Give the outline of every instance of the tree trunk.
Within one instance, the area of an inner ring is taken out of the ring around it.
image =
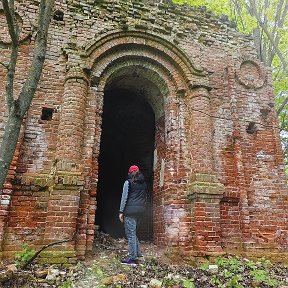
[[[37,32],[34,49],[32,63],[29,70],[27,78],[18,97],[14,97],[13,85],[15,74],[15,69],[17,61],[19,38],[18,28],[14,8],[14,0],[2,0],[3,7],[7,22],[9,33],[12,39],[11,54],[9,65],[6,67],[8,71],[7,77],[6,94],[6,99],[9,112],[9,116],[5,125],[5,129],[2,141],[0,145],[0,191],[2,190],[5,179],[10,167],[11,162],[13,158],[17,143],[22,121],[30,106],[40,79],[45,58],[47,43],[48,29],[55,0],[41,0],[39,6],[39,12]]]
[[[10,167],[10,164],[13,158],[17,143],[20,130],[22,121],[22,120],[23,119],[16,115],[16,113],[12,110],[8,117],[5,127],[4,133],[0,149],[0,187],[3,187],[3,185],[5,181],[6,176]]]

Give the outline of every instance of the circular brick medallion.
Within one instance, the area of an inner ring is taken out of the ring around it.
[[[266,71],[264,67],[260,64],[256,63],[254,60],[246,59],[239,63],[238,62],[238,66],[236,70],[236,76],[240,84],[247,88],[251,88],[258,89],[262,87],[266,81]]]

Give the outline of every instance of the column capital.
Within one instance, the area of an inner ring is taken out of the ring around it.
[[[192,223],[191,231],[193,236],[192,235],[193,250],[199,253],[216,252],[222,252],[221,241],[220,209],[220,201],[224,192],[224,186],[219,181],[215,173],[206,173],[202,172],[193,174],[188,185],[188,193],[187,198],[190,203],[190,207]]]
[[[79,79],[84,80],[88,85],[90,81],[89,72],[88,70],[79,66],[72,66],[68,68],[67,69],[65,79],[65,81],[72,79]]]
[[[188,198],[191,202],[192,201],[198,198],[206,199],[209,198],[221,198],[224,192],[224,185],[220,183],[216,176],[212,174],[208,173],[196,173],[194,174],[193,174],[188,185]]]
[[[203,89],[207,89],[205,90],[210,91],[212,88],[210,84],[209,83],[209,78],[207,77],[200,77],[198,76],[189,82],[189,88],[191,91],[203,88]]]
[[[194,86],[191,90],[190,88],[190,93],[188,94],[187,99],[191,100],[195,98],[202,97],[208,98],[210,100],[211,97],[208,89],[206,88],[208,87],[202,86]]]

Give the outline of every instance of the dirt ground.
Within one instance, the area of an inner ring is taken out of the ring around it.
[[[28,270],[21,270],[17,268],[13,262],[3,263],[0,267],[0,281],[2,273],[2,279],[0,287],[19,288],[50,288],[54,287],[65,288],[92,288],[96,287],[101,288],[109,287],[120,288],[130,287],[141,288],[153,288],[168,287],[173,288],[216,287],[230,287],[234,288],[259,287],[284,287],[288,288],[288,267],[284,265],[274,265],[264,259],[254,262],[247,259],[228,256],[217,259],[215,263],[204,263],[200,266],[196,267],[181,263],[176,263],[167,258],[164,250],[148,242],[141,242],[141,248],[144,258],[139,260],[137,266],[129,266],[121,264],[121,259],[127,256],[127,241],[123,239],[116,240],[107,235],[102,233],[98,233],[95,242],[93,253],[87,256],[86,260],[78,263],[72,267],[62,267],[43,265],[33,263]],[[13,276],[11,279],[5,281],[3,277],[4,271],[7,271],[7,267],[12,270]]]

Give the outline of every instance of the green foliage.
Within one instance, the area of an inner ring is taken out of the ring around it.
[[[280,266],[275,267],[267,259],[261,259],[256,262],[244,258],[236,257],[220,257],[215,260],[213,267],[209,267],[209,262],[201,265],[202,270],[189,266],[181,266],[167,265],[154,258],[145,259],[145,261],[136,267],[121,265],[118,259],[106,257],[94,262],[89,268],[89,272],[85,277],[89,276],[93,281],[94,286],[100,288],[117,288],[128,287],[132,282],[136,288],[143,286],[175,287],[189,288],[202,287],[235,288],[258,287],[279,287],[286,282],[277,281],[286,277],[286,268],[281,270]],[[70,285],[77,287],[77,283],[72,284],[67,281],[59,288],[70,288]],[[126,276],[117,278],[121,274]],[[219,269],[214,269],[216,264]]]
[[[219,278],[215,275],[214,274],[211,278],[210,283],[216,285],[216,287],[223,288],[221,287],[225,287],[220,278]]]
[[[247,13],[245,13],[244,2],[243,0],[238,0],[237,6],[242,10],[243,9],[242,13],[240,18],[235,9],[229,0],[221,0],[217,1],[211,0],[173,0],[174,3],[181,4],[188,4],[192,6],[199,7],[206,7],[217,15],[227,15],[230,20],[236,22],[239,30],[244,33],[252,33],[254,27],[256,27],[257,23],[256,19]]]
[[[226,282],[227,287],[240,288],[244,288],[244,286],[240,283],[243,279],[241,275],[232,275],[230,279]]]
[[[203,5],[218,15],[224,14],[237,24],[237,27],[240,32],[253,35],[254,43],[257,50],[259,59],[266,65],[272,68],[274,90],[276,97],[276,106],[280,128],[282,143],[284,154],[287,177],[288,175],[288,86],[288,55],[287,51],[288,43],[288,12],[285,8],[284,1],[275,0],[259,1],[253,0],[249,1],[243,0],[220,0],[216,1],[212,0],[173,0],[174,3],[181,4],[187,4],[198,7]]]
[[[153,258],[147,258],[145,261],[144,265],[144,269],[148,269],[153,271],[156,272],[160,269],[159,263],[158,263],[157,259]]]
[[[202,263],[199,267],[200,269],[205,271],[208,270],[209,266],[209,262],[204,262],[206,263]]]
[[[211,276],[210,283],[220,288],[224,287],[239,288],[243,288],[247,286],[244,280],[245,277],[251,279],[253,283],[257,283],[257,288],[259,284],[260,285],[265,285],[265,287],[278,287],[280,284],[278,280],[269,275],[269,268],[271,265],[270,261],[265,259],[261,259],[257,262],[251,261],[247,259],[243,259],[238,257],[218,257],[215,262],[219,269],[218,273]],[[201,265],[205,270],[209,271],[209,266],[205,266]]]
[[[30,258],[35,254],[35,250],[33,249],[28,249],[28,244],[24,242],[23,247],[21,252],[16,254],[15,257],[17,267],[18,266],[22,266],[29,261]]]
[[[101,278],[105,276],[105,274],[103,270],[99,267],[96,266],[92,268],[94,269],[92,270],[94,275],[96,275]]]
[[[267,271],[259,269],[255,270],[252,270],[250,273],[250,274],[255,282],[260,283],[266,284],[272,287],[277,287],[278,283],[279,282],[275,279],[272,279]]]
[[[239,275],[233,275],[226,281],[224,281],[216,276],[217,275],[213,275],[213,276],[210,281],[210,283],[216,285],[216,287],[222,288],[226,287],[237,288],[244,288],[244,286],[240,283],[238,282],[242,280],[242,277]]]
[[[182,282],[184,283],[182,283],[184,288],[194,288],[195,287],[193,279],[187,279]]]
[[[166,277],[162,280],[162,284],[164,287],[168,287],[173,286],[179,283],[180,282],[179,279],[176,279],[172,277]]]
[[[145,263],[146,265],[157,266],[159,264],[157,259],[156,258],[148,257],[145,259]]]
[[[215,264],[218,265],[219,268],[227,269],[229,269],[227,270],[235,273],[240,271],[241,263],[238,257],[234,257],[228,258],[220,257],[216,260]]]
[[[59,288],[68,288],[72,287],[72,282],[71,281],[68,281],[64,282],[61,286],[60,284]]]

